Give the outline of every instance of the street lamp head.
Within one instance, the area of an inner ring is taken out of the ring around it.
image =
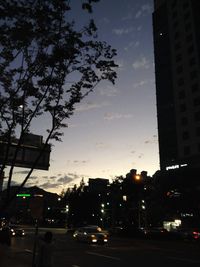
[[[136,181],[140,181],[141,180],[141,176],[138,174],[137,173],[134,177]]]

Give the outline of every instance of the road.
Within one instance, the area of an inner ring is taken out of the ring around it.
[[[109,243],[105,245],[92,245],[75,242],[70,234],[67,235],[65,229],[50,229],[54,232],[55,254],[54,252],[55,259],[55,266],[64,267],[125,267],[135,265],[142,267],[152,265],[150,266],[177,267],[200,266],[200,247],[197,243],[180,241],[152,240],[132,239],[111,237]],[[33,229],[27,229],[27,236],[24,238],[13,238],[12,245],[12,249],[15,253],[16,261],[20,261],[28,266],[31,266],[34,235]],[[47,229],[39,229],[39,235],[42,235]]]

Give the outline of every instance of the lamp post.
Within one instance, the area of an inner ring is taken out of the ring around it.
[[[66,214],[66,223],[67,229],[69,227],[68,222],[69,217],[68,219],[69,213],[69,205],[67,204],[65,208]]]
[[[138,228],[141,228],[141,209],[143,205],[142,206],[141,199],[141,189],[142,188],[138,187],[138,206],[137,204],[138,208],[137,206],[138,212]],[[136,184],[140,185],[141,183],[141,175],[139,174],[135,174],[134,176],[134,180]]]
[[[101,210],[102,218],[101,216],[102,225],[102,229],[104,226],[104,215],[105,211],[104,208],[105,206],[103,202],[101,205]]]

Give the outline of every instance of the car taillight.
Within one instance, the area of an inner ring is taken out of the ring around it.
[[[195,231],[193,231],[194,238],[197,239],[200,237],[200,233]]]
[[[199,232],[194,231],[193,234],[195,235],[199,235]]]

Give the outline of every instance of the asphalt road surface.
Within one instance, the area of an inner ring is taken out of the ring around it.
[[[110,237],[108,244],[100,245],[92,244],[92,245],[76,242],[70,234],[66,234],[66,229],[51,229],[54,235],[54,242],[55,250],[54,255],[55,263],[55,267],[124,267],[137,266],[144,267],[148,266],[171,267],[177,267],[200,266],[200,245],[194,242],[155,240],[146,240],[130,238],[124,238]],[[31,265],[34,240],[34,229],[30,228],[26,229],[27,235],[23,238],[14,237],[12,240],[12,250],[15,251],[16,261],[26,264],[27,267]],[[43,234],[47,229],[39,229],[39,236]]]

